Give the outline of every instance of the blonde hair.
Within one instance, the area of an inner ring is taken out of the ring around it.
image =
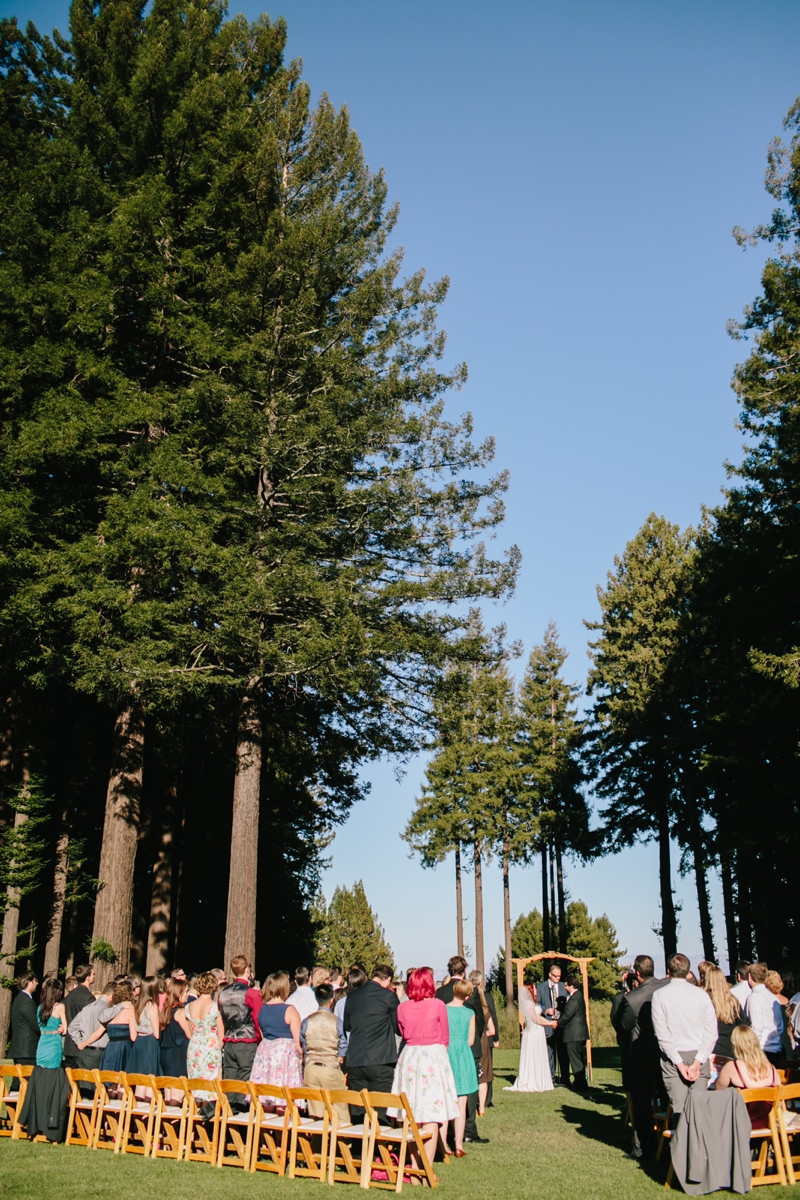
[[[776,996],[782,994],[783,988],[783,981],[781,975],[775,970],[768,971],[764,982],[768,990]]]
[[[736,1060],[742,1062],[749,1077],[754,1080],[765,1079],[771,1072],[771,1066],[761,1046],[757,1036],[749,1025],[739,1025],[733,1029],[731,1038]]]
[[[468,980],[458,979],[454,981],[453,988],[454,996],[464,1001],[468,999],[472,995],[474,988],[473,984]]]
[[[290,988],[290,981],[288,973],[284,972],[277,972],[268,976],[262,988],[262,999],[266,1002],[273,999],[278,999],[284,1002],[288,999]]]
[[[710,997],[718,1020],[724,1024],[733,1025],[740,1019],[742,1012],[740,1004],[737,998],[730,989],[724,974],[718,966],[707,962],[703,975],[703,987]]]
[[[326,968],[317,966],[313,968],[311,975],[311,985],[313,989],[322,984],[330,981],[330,971]]]

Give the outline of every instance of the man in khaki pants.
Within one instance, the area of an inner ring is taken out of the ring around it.
[[[347,1051],[347,1041],[345,1037],[342,1022],[332,1011],[334,991],[330,983],[322,983],[313,990],[319,1009],[301,1022],[300,1039],[304,1054],[304,1084],[309,1087],[340,1091],[347,1086],[340,1064]],[[347,1104],[337,1104],[336,1108],[341,1124],[350,1124],[350,1114]],[[316,1101],[308,1101],[310,1116],[319,1117],[324,1115],[324,1105]]]

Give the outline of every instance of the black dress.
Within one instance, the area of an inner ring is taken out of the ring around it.
[[[160,1050],[161,1070],[163,1075],[176,1078],[187,1076],[187,1053],[189,1038],[176,1019],[177,1008],[172,1013],[167,1027],[163,1030],[160,1040]]]
[[[713,1054],[718,1057],[734,1060],[735,1055],[731,1039],[732,1032],[737,1026],[750,1024],[749,1018],[743,1013],[731,1024],[724,1023],[718,1020],[718,1038],[714,1048]]]
[[[106,1071],[125,1072],[128,1068],[128,1064],[133,1045],[128,1024],[121,1024],[109,1023],[107,1030],[109,1041],[103,1052],[100,1069]]]

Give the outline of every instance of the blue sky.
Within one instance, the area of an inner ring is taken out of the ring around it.
[[[423,265],[432,277],[451,276],[451,292],[442,314],[450,362],[468,361],[470,382],[450,400],[451,412],[473,411],[477,434],[497,437],[497,466],[510,468],[512,483],[499,545],[518,543],[524,557],[515,599],[487,616],[504,621],[528,651],[553,617],[569,650],[568,677],[582,683],[587,670],[585,619],[597,616],[596,586],[651,510],[685,526],[697,520],[701,504],[715,504],[725,479],[723,462],[741,455],[730,375],[744,348],[727,337],[724,324],[757,295],[762,254],[739,249],[730,235],[733,225],[752,226],[768,216],[773,203],[762,187],[766,148],[800,89],[800,6],[790,0],[661,2],[501,0],[490,7],[461,0],[284,0],[268,12],[289,21],[289,56],[301,58],[314,95],[326,90],[336,106],[347,105],[371,167],[385,169],[392,199],[401,203],[398,236],[409,272]],[[372,797],[357,808],[332,844],[324,889],[362,879],[402,967],[422,960],[441,966],[454,949],[455,923],[451,865],[427,872],[410,860],[398,834],[409,816],[424,764],[416,759],[398,784],[391,763],[374,769]],[[643,846],[590,866],[568,868],[568,888],[595,913],[608,912],[627,951],[660,953],[651,927],[660,921],[655,847]],[[677,876],[682,948],[696,959],[701,947],[691,880]],[[485,879],[488,957],[503,935],[500,871],[490,866]],[[36,0],[10,7],[3,1],[2,12],[66,30],[66,5]],[[541,903],[537,870],[516,869],[511,877],[514,914]],[[232,3],[231,10],[255,18],[262,5]],[[723,942],[718,882],[714,879],[718,945]]]

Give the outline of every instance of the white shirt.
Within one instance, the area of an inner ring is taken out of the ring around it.
[[[744,1009],[750,1018],[751,1025],[762,1047],[765,1052],[776,1053],[781,1050],[782,1042],[783,1020],[782,1007],[775,996],[767,988],[765,984],[757,984],[752,988]]]
[[[743,1010],[744,1010],[751,991],[749,981],[745,980],[739,982],[731,988],[731,992],[737,999]]]
[[[712,1055],[718,1036],[717,1017],[709,995],[702,989],[681,978],[675,978],[654,993],[651,1004],[652,1022],[662,1053],[676,1065],[683,1063],[683,1053],[691,1053],[702,1064]]]
[[[319,1006],[316,1000],[313,989],[309,986],[305,985],[297,988],[293,994],[287,999],[287,1004],[295,1007],[300,1016],[301,1022],[310,1015],[318,1010]]]

